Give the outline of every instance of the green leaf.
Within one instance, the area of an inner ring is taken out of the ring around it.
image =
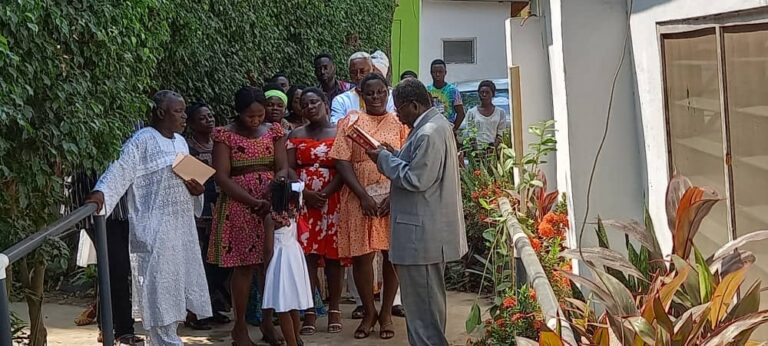
[[[478,326],[480,326],[481,322],[480,309],[479,305],[475,302],[471,307],[470,312],[465,323],[466,330],[467,334],[473,333]]]
[[[699,282],[698,278],[699,276],[695,269],[694,271],[695,275],[688,275],[683,283],[683,287],[686,294],[687,298],[691,299],[691,302],[693,306],[701,304],[700,295]],[[673,254],[672,258],[675,268],[690,267],[689,263],[678,256]]]
[[[625,320],[629,327],[633,329],[642,340],[647,343],[653,345],[655,342],[655,334],[653,328],[643,317],[636,316],[634,317],[630,317]]]
[[[37,33],[39,29],[37,25],[33,23],[26,23],[27,27],[31,29],[34,33]]]
[[[699,288],[700,292],[699,297],[701,302],[709,302],[713,291],[714,277],[710,271],[709,267],[701,254],[698,249],[694,245],[694,251],[696,263],[696,271],[698,272]]]

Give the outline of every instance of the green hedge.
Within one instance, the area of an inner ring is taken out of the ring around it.
[[[339,63],[356,50],[388,49],[395,2],[379,0],[360,1],[355,0],[212,1],[203,5],[194,0],[179,1],[169,17],[170,42],[158,67],[156,78],[163,86],[177,90],[191,98],[202,98],[214,104],[218,113],[229,114],[235,90],[245,83],[262,81],[278,71],[284,71],[294,84],[315,84],[312,63],[314,55],[323,52],[331,53]],[[341,62],[339,72],[343,76],[348,73]]]
[[[145,117],[149,105],[147,96],[160,88],[176,89],[189,99],[205,99],[223,116],[229,115],[234,91],[244,83],[261,81],[279,69],[288,74],[294,83],[314,83],[311,57],[320,52],[329,52],[342,61],[355,50],[388,49],[394,1],[376,0],[214,0],[206,1],[184,0],[18,0],[0,7],[0,135],[0,248],[6,246],[24,234],[51,221],[63,194],[61,177],[81,169],[101,169],[116,156],[121,142],[132,130],[131,124]],[[347,74],[342,62],[339,73]]]

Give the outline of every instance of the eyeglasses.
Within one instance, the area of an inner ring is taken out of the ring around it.
[[[395,113],[399,114],[400,112],[401,114],[400,109],[407,105],[411,105],[410,104],[415,101],[410,101],[408,102],[403,104],[398,107],[397,105],[395,108]]]

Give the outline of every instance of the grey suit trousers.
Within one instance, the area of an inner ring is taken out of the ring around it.
[[[447,346],[448,342],[445,336],[446,320],[446,295],[444,275],[445,262],[425,265],[396,265],[400,285],[402,302],[406,312],[406,320],[408,337],[410,345],[419,346]]]

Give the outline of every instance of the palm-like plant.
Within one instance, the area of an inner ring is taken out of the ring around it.
[[[692,242],[703,219],[721,198],[717,192],[709,188],[693,186],[687,178],[676,175],[668,186],[666,204],[669,226],[673,233],[672,255],[665,261],[651,228],[634,221],[604,221],[605,225],[623,232],[641,244],[641,251],[630,251],[631,260],[608,248],[602,247],[582,248],[564,251],[563,256],[584,260],[593,278],[562,272],[562,274],[591,292],[587,302],[569,298],[564,303],[572,328],[581,335],[579,342],[584,345],[710,345],[736,345],[757,344],[748,340],[757,327],[768,322],[768,310],[759,310],[761,283],[757,280],[740,298],[736,295],[748,269],[755,261],[755,255],[740,247],[749,242],[768,238],[768,231],[758,231],[731,241],[707,258],[702,257]],[[563,343],[552,330],[541,335],[554,345]],[[596,314],[593,303],[599,303],[604,309],[604,313]],[[530,342],[520,338],[519,344]]]

